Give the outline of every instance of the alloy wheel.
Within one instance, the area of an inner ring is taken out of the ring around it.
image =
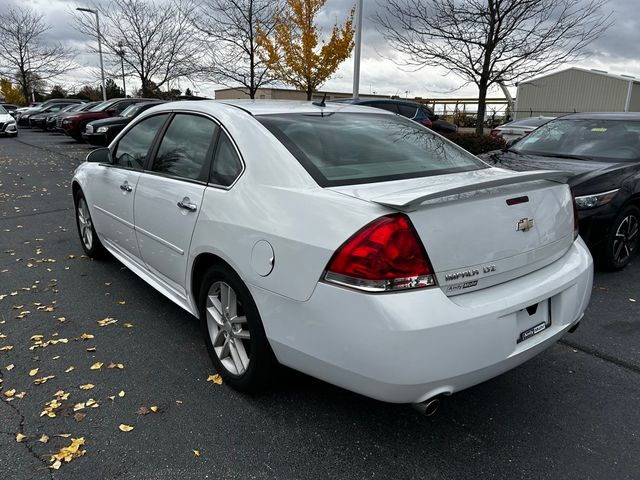
[[[613,255],[614,259],[617,264],[624,264],[634,252],[638,245],[639,225],[638,219],[634,214],[630,214],[622,219],[617,228],[613,242]]]
[[[80,198],[78,201],[77,211],[77,215],[81,239],[84,245],[87,250],[91,250],[93,243],[93,235],[92,222],[88,207],[84,198]]]
[[[206,317],[208,332],[216,355],[222,364],[231,374],[240,376],[245,373],[249,365],[250,347],[250,333],[243,307],[232,287],[223,281],[216,281],[211,286],[207,294]]]

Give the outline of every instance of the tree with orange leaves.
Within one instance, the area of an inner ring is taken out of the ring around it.
[[[258,27],[258,44],[261,48],[259,55],[270,69],[274,77],[307,93],[307,99],[311,100],[313,92],[334,74],[341,62],[348,58],[354,46],[353,37],[353,21],[354,9],[352,9],[344,25],[334,24],[329,40],[319,45],[321,31],[313,21],[327,0],[287,0],[287,7],[275,16],[275,27],[269,37]]]

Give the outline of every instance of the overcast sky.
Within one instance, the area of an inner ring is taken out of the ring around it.
[[[464,82],[460,78],[439,69],[424,69],[417,72],[404,71],[388,58],[393,58],[394,54],[377,31],[369,18],[379,8],[375,0],[364,0],[363,48],[362,53],[360,89],[361,94],[373,93],[406,96],[436,97],[477,96],[477,89],[473,86],[462,86]],[[584,59],[572,65],[640,77],[640,30],[637,19],[640,0],[608,0],[607,7],[613,14],[615,23],[602,38],[592,44]],[[74,30],[71,25],[72,13],[75,7],[84,5],[80,0],[0,0],[0,12],[14,5],[30,5],[44,15],[44,19],[51,27],[46,39],[62,43],[77,50],[78,69],[64,79],[63,84],[79,86],[88,83],[99,85],[98,55],[88,53],[89,45],[96,40],[84,36]],[[336,22],[343,22],[355,0],[327,0],[325,7],[318,19],[325,32],[329,32],[332,24]],[[349,59],[343,63],[334,77],[324,85],[323,90],[351,92],[352,84],[353,59]],[[213,96],[216,85],[210,84],[199,88],[201,94]],[[192,86],[185,82],[179,86],[183,90]],[[497,90],[489,95],[502,96]],[[110,0],[100,0],[104,4]]]

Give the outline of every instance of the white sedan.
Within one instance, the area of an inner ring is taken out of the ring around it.
[[[280,363],[353,391],[388,402],[429,404],[433,398],[459,391],[507,371],[538,354],[578,324],[589,301],[593,279],[592,258],[578,234],[572,197],[561,173],[542,171],[522,173],[493,168],[426,128],[392,113],[358,106],[266,101],[200,101],[167,103],[148,110],[125,129],[108,148],[93,151],[75,173],[72,184],[78,229],[84,250],[92,258],[108,252],[200,321],[212,361],[226,383],[245,392],[266,386]]]

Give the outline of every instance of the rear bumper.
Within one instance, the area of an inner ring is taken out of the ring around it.
[[[276,356],[281,363],[326,381],[379,400],[398,403],[419,402],[442,393],[452,393],[482,382],[515,367],[549,347],[581,319],[590,297],[593,279],[593,263],[585,244],[578,239],[561,259],[540,270],[506,283],[449,298],[438,288],[379,295],[365,294],[319,282],[309,301],[297,302],[256,287],[250,286],[262,317],[266,332]],[[518,344],[518,334],[539,322],[534,318],[528,326],[525,307],[543,303],[550,306],[551,326]]]

